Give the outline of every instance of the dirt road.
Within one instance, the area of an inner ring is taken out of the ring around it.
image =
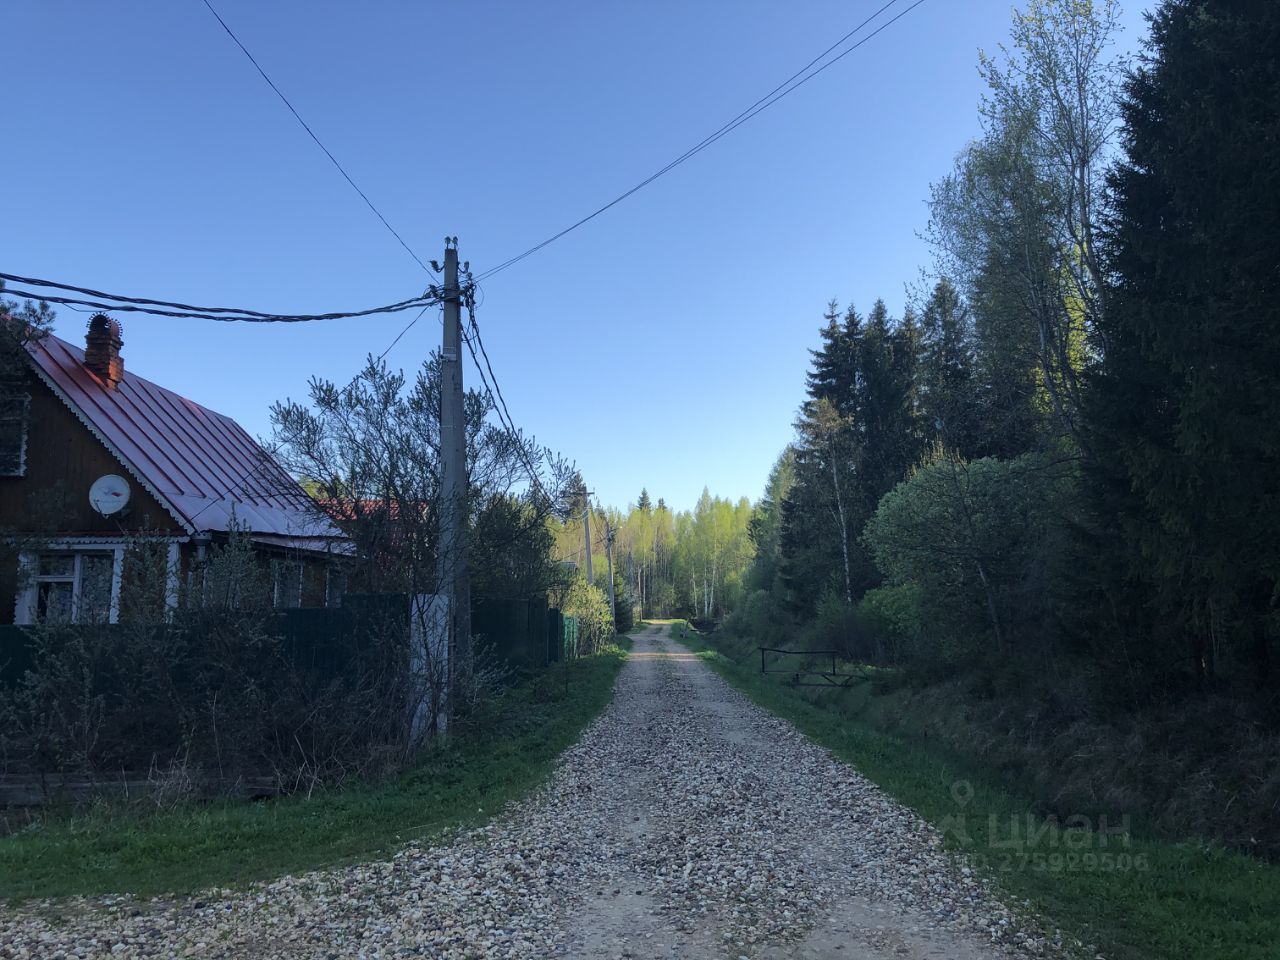
[[[611,853],[602,862],[613,878],[574,911],[567,940],[571,957],[943,958],[967,960],[1007,955],[982,928],[990,920],[1001,934],[1012,926],[1011,918],[938,850],[935,832],[848,767],[811,744],[786,723],[754,706],[658,628],[639,637],[610,709],[569,760],[602,760],[593,799],[609,828],[601,837]]]
[[[699,659],[654,628],[639,636],[607,710],[568,752],[547,786],[488,825],[434,847],[409,847],[389,861],[289,878],[245,892],[218,894],[180,906],[133,902],[60,905],[60,923],[35,910],[0,917],[0,957],[138,956],[384,958],[398,957],[769,958],[890,958],[975,960],[1041,951],[972,875],[941,852],[935,832],[852,770],[732,690]]]

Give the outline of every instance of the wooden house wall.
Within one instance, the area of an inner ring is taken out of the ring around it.
[[[29,376],[30,411],[24,477],[0,477],[0,530],[43,533],[121,535],[121,530],[178,535],[185,533],[174,518],[126,469],[46,385],[33,374]],[[100,516],[89,504],[89,489],[94,481],[105,474],[117,474],[128,480],[132,496],[124,513],[109,517]]]

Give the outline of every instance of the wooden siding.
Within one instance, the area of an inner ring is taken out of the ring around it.
[[[18,553],[27,541],[64,538],[121,537],[143,534],[186,538],[185,530],[154,496],[149,493],[74,414],[39,378],[29,373],[25,389],[31,397],[24,477],[0,477],[0,534],[12,534],[0,542],[0,624],[13,624],[17,584]],[[279,559],[302,563],[302,605],[307,608],[325,606],[327,557],[274,547],[258,548],[263,576],[271,583],[271,560]],[[92,509],[88,497],[91,484],[106,473],[122,476],[130,483],[130,501],[124,513],[105,518]],[[180,589],[185,587],[195,563],[195,547],[183,542],[179,550]],[[224,535],[215,535],[215,542],[224,542]]]
[[[147,491],[41,380],[29,374],[27,390],[31,397],[25,475],[21,477],[0,477],[0,530],[46,534],[94,534],[120,536],[122,531],[186,535],[171,514]],[[89,488],[98,477],[108,473],[123,476],[130,484],[131,498],[124,514],[105,518],[92,509],[88,500]]]

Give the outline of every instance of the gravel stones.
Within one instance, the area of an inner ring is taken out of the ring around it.
[[[367,958],[700,957],[919,956],[984,957],[1043,954],[1049,946],[1001,904],[978,876],[943,850],[932,827],[785,723],[752,705],[685,650],[653,630],[637,640],[608,709],[563,756],[557,771],[541,790],[484,826],[424,846],[409,844],[389,860],[286,878],[242,891],[211,890],[187,901],[145,901],[127,897],[29,903],[0,915],[0,958],[196,957]],[[847,942],[862,952],[840,953]]]

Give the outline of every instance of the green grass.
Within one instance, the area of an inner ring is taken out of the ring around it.
[[[8,899],[131,892],[140,895],[188,892],[212,886],[229,886],[378,856],[414,838],[431,837],[449,828],[481,822],[540,783],[550,771],[555,759],[608,704],[614,680],[626,653],[615,647],[590,658],[557,665],[512,687],[464,732],[427,755],[409,774],[383,784],[354,786],[317,795],[266,802],[229,801],[143,815],[120,806],[104,806],[76,816],[54,816],[0,841],[0,897]]]
[[[1046,822],[1031,812],[1035,804],[1006,785],[996,771],[985,770],[938,746],[877,728],[876,719],[893,694],[881,695],[868,683],[849,690],[814,690],[784,686],[777,677],[760,675],[754,648],[710,643],[682,622],[674,623],[671,634],[701,655],[719,674],[761,706],[786,719],[943,830],[952,846],[964,850],[997,879],[1008,899],[1057,924],[1070,937],[1091,945],[1109,960],[1268,960],[1280,956],[1280,867],[1194,840],[1178,844],[1147,834],[1133,816],[1134,830],[1123,842],[1089,830],[1068,835],[1038,834]],[[1108,852],[1116,858],[1109,866],[1100,856]],[[1019,823],[1017,836],[1009,825]]]

